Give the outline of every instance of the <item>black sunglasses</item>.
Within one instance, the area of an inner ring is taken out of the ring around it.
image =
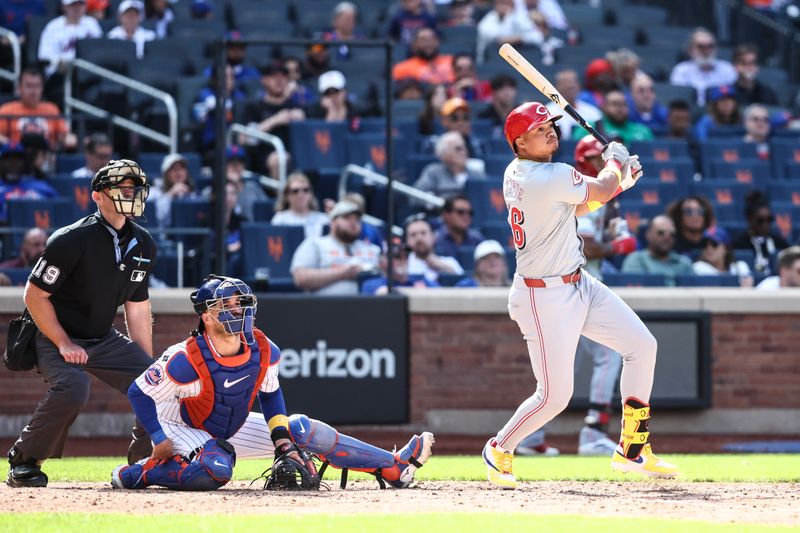
[[[474,212],[473,211],[472,209],[467,209],[457,208],[452,210],[452,212],[457,214],[458,215],[467,215],[472,216]]]
[[[310,192],[310,188],[306,187],[302,187],[304,188],[300,188],[290,189],[289,192],[291,194],[307,193]]]

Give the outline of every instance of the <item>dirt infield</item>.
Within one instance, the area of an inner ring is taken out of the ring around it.
[[[248,486],[247,482],[236,482],[214,493],[180,493],[159,489],[140,491],[117,491],[102,483],[53,483],[46,489],[12,489],[3,485],[0,489],[0,507],[17,512],[84,512],[142,514],[313,514],[398,513],[410,510],[417,513],[458,512],[515,513],[581,515],[616,517],[653,517],[729,523],[800,525],[800,483],[684,483],[667,481],[649,482],[524,482],[518,491],[495,490],[480,482],[445,482],[421,481],[415,488],[404,490],[379,490],[373,481],[352,481],[345,492],[336,487],[317,493],[283,493],[265,492]]]

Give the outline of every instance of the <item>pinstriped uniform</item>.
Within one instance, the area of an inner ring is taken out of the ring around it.
[[[195,397],[201,393],[202,384],[199,378],[189,383],[181,383],[170,375],[169,361],[179,354],[186,355],[186,340],[168,348],[149,370],[135,380],[139,388],[155,402],[158,420],[167,437],[172,441],[175,452],[186,457],[213,437],[204,430],[192,427],[183,420],[180,413],[180,399]],[[274,449],[267,424],[262,415],[258,413],[251,413],[240,430],[228,440],[234,445],[238,457],[257,457],[271,455]],[[259,390],[266,393],[273,392],[279,388],[278,365],[269,367]],[[153,385],[148,381],[147,375],[160,375],[165,377]],[[214,357],[219,357],[210,338],[206,338]]]
[[[561,277],[570,275],[585,264],[582,240],[578,234],[575,215],[577,206],[587,201],[589,192],[586,178],[569,165],[561,163],[542,163],[515,159],[507,168],[504,179],[504,197],[509,210],[509,219],[517,250],[517,267],[508,300],[509,314],[518,325],[526,342],[537,384],[534,394],[523,402],[495,438],[502,449],[513,451],[522,439],[540,428],[566,407],[573,394],[575,356],[579,338],[583,335],[620,353],[624,362],[620,385],[623,401],[631,396],[647,404],[651,392],[657,347],[655,339],[635,313],[614,293],[584,269],[577,283],[564,282]]]

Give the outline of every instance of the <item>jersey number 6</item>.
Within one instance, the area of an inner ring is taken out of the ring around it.
[[[516,248],[520,250],[524,248],[526,244],[526,238],[523,226],[525,220],[523,212],[518,207],[512,207],[510,210],[510,216],[509,221],[511,226],[514,244],[515,244]]]

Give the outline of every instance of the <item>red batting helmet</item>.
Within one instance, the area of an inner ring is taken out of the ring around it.
[[[562,115],[551,115],[546,106],[538,102],[528,102],[519,106],[509,113],[505,123],[504,132],[506,138],[513,151],[514,149],[514,142],[517,138],[539,125],[550,121],[554,122],[562,117]]]
[[[590,135],[585,135],[577,144],[574,153],[575,167],[580,173],[596,178],[597,170],[588,163],[587,158],[599,155],[602,153],[604,146],[596,139]]]

